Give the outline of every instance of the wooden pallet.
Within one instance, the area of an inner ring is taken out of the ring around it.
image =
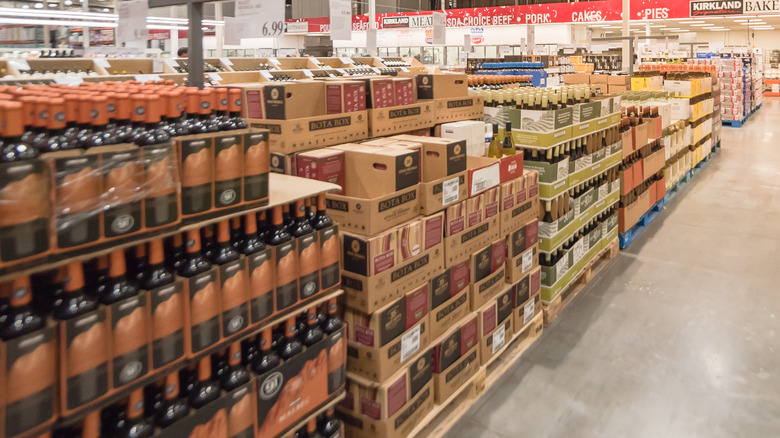
[[[443,404],[434,406],[434,408],[409,435],[408,438],[439,438],[444,436],[476,402],[483,393],[494,385],[520,358],[541,335],[543,330],[543,314],[539,313],[518,333],[514,337],[504,350],[491,358],[486,365],[480,368],[477,373],[447,400]]]
[[[604,249],[596,255],[592,261],[588,263],[579,275],[555,298],[548,304],[543,303],[544,326],[549,326],[560,314],[563,310],[585,287],[617,254],[619,250],[619,240],[617,237]]]

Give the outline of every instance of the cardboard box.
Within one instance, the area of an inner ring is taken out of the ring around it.
[[[407,105],[414,104],[416,100],[415,83],[413,78],[403,77],[397,77],[393,79],[395,99],[396,105]]]
[[[370,199],[357,198],[329,193],[326,196],[326,205],[330,216],[343,230],[364,235],[373,235],[391,228],[415,217],[420,214],[420,207],[419,184],[411,188],[376,198]]]
[[[538,215],[539,205],[537,172],[532,170],[525,170],[524,176],[515,180],[501,185],[500,222],[500,235],[508,235],[534,218]],[[529,197],[529,193],[534,194]]]
[[[429,308],[429,294],[428,283],[421,286],[405,294],[396,300],[370,314],[365,314],[348,307],[345,314],[345,321],[349,330],[347,370],[360,376],[378,382],[383,382],[394,374],[420,351],[426,348],[430,339]]]
[[[369,381],[354,379],[349,380],[347,397],[337,407],[340,416],[344,421],[347,436],[367,436],[379,438],[402,438],[408,436],[434,407],[434,385],[432,374],[433,349],[428,349],[421,354],[388,380],[380,384]]]
[[[608,84],[608,79],[609,75],[601,74],[593,74],[591,75],[590,76],[590,83],[591,85],[600,84]]]
[[[482,97],[478,96],[460,96],[456,97],[437,99],[434,100],[434,122],[437,124],[451,122],[460,120],[481,119],[484,114],[484,102]]]
[[[469,179],[469,197],[473,197],[487,190],[498,186],[501,182],[500,161],[496,159],[488,157],[473,157],[469,156],[467,159],[467,167]]]
[[[467,148],[467,154],[470,156],[483,156],[485,153],[485,123],[481,121],[461,121],[457,122],[446,123],[441,125],[439,134],[441,137],[462,140],[466,140]]]
[[[431,279],[429,286],[431,294],[431,310],[430,314],[431,330],[431,339],[435,339],[442,335],[460,320],[468,314],[469,310],[468,292],[471,281],[469,259],[465,259],[453,265]]]
[[[345,155],[343,151],[330,148],[325,148],[301,153],[296,155],[296,175],[305,178],[328,182],[340,185],[343,189],[345,185]],[[344,194],[343,190],[333,193],[340,194]]]
[[[363,111],[367,109],[366,100],[366,88],[365,84],[359,81],[346,81],[344,82],[329,82],[325,84],[326,102],[326,108],[327,114],[336,114],[347,113],[357,111]]]
[[[417,96],[419,100],[428,99],[433,99],[456,98],[468,96],[468,88],[467,75],[463,74],[416,74],[417,92]]]
[[[472,254],[470,258],[471,274],[472,282],[470,288],[470,307],[472,311],[477,309],[485,304],[505,287],[505,263],[507,250],[505,239],[500,239]]]
[[[308,414],[323,404],[344,387],[346,372],[346,339],[342,328],[318,342],[266,374],[256,377],[259,396],[255,396],[257,403],[257,429],[254,436],[279,436],[288,428],[304,419]],[[281,415],[279,411],[283,403],[295,403],[295,409],[284,409],[287,415]],[[295,397],[287,402],[286,397]]]
[[[313,117],[328,114],[324,84],[317,82],[291,82],[277,85],[263,85],[262,90],[262,101],[264,110],[262,118],[276,120],[286,120]],[[247,111],[251,111],[250,106],[255,104],[256,99],[247,99],[245,101],[247,105]],[[249,90],[253,88],[246,88],[245,95]],[[254,95],[250,92],[249,96]]]
[[[506,261],[506,283],[515,283],[525,276],[529,271],[538,265],[538,220],[534,219],[524,226],[518,229],[508,236],[508,255]]]
[[[464,171],[451,176],[447,176],[431,182],[424,182],[420,184],[420,200],[421,214],[428,215],[441,211],[448,206],[468,198],[467,171]]]
[[[644,146],[648,143],[648,128],[649,126],[646,122],[637,126],[632,127],[633,145],[634,150],[637,150]]]
[[[445,266],[449,267],[463,259],[469,257],[472,253],[498,239],[500,232],[499,216],[494,216],[487,220],[477,222],[470,226],[467,215],[467,204],[474,203],[476,198],[470,198],[463,202],[447,207],[445,218]]]
[[[665,156],[665,152],[663,149],[659,149],[659,150],[644,158],[643,161],[643,181],[648,179],[653,176],[657,173],[662,170],[666,163]]]
[[[434,346],[433,359],[433,372],[435,396],[435,402],[440,405],[449,398],[475,374],[480,366],[479,353],[479,326],[476,314],[472,314],[465,322],[455,326],[445,335],[445,340]]]
[[[518,333],[528,324],[532,321],[535,316],[542,312],[541,299],[541,267],[537,267],[527,273],[524,277],[514,284],[513,313],[513,319],[514,333]]]
[[[394,268],[400,263],[400,250],[398,240],[398,228],[393,228],[369,237],[342,232],[341,237],[343,244],[343,252],[342,257],[344,270],[350,272],[364,276],[373,276]],[[421,251],[421,247],[417,247],[417,254]]]
[[[455,140],[436,137],[428,137],[408,135],[398,135],[390,138],[405,141],[422,144],[421,160],[422,164],[422,177],[421,181],[428,182],[439,180],[445,177],[455,175],[467,170],[466,140]]]
[[[630,83],[630,77],[627,75],[607,75],[607,83],[610,85],[621,86],[625,86],[627,87]]]
[[[365,84],[367,108],[371,109],[375,109],[396,106],[395,91],[393,80],[392,78],[384,77],[377,77],[373,78],[359,79]]]
[[[570,73],[562,75],[564,84],[568,85],[583,84],[589,84],[591,75],[586,73]]]
[[[321,115],[303,118],[285,120],[247,119],[248,124],[254,128],[268,129],[269,133],[270,148],[272,152],[291,153],[362,140],[368,138],[368,111],[356,111],[337,115]]]
[[[634,203],[630,204],[623,208],[618,208],[619,216],[619,232],[624,233],[639,221],[643,215],[647,212],[652,205],[650,201],[650,196],[649,191],[646,191],[637,197]]]
[[[608,90],[609,94],[621,93],[626,91],[630,88],[626,85],[622,85],[624,84],[617,85],[609,84],[608,86]]]
[[[366,313],[371,313],[398,298],[405,293],[430,280],[443,269],[444,248],[442,243],[441,230],[442,215],[437,215],[431,218],[424,218],[417,220],[422,228],[424,245],[421,252],[395,267],[372,276],[365,276],[345,270],[342,273],[342,285],[346,292],[351,307]],[[359,240],[351,240],[349,245],[353,245]]]
[[[346,196],[367,199],[379,198],[391,193],[402,191],[417,185],[420,180],[420,155],[418,151],[410,149],[377,147],[347,144],[335,147],[344,152],[344,162],[345,178],[343,188]]]
[[[480,359],[482,366],[486,365],[491,358],[501,352],[510,342],[514,333],[512,328],[513,298],[515,291],[513,286],[509,286],[496,297],[488,302],[477,311],[480,325],[479,329],[480,339]]]
[[[375,137],[402,133],[424,128],[431,128],[434,124],[433,120],[434,114],[433,107],[433,103],[429,101],[424,101],[408,105],[368,109],[368,118],[369,136]]]

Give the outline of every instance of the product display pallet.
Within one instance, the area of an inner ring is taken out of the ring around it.
[[[753,110],[743,119],[740,121],[722,120],[722,124],[724,125],[731,126],[737,128],[741,127],[744,123],[761,108],[763,104],[760,104]]]
[[[664,205],[670,201],[677,195],[684,185],[688,183],[692,177],[692,173],[690,170],[684,174],[667,192],[664,198]]]
[[[620,245],[620,249],[626,249],[658,215],[663,210],[665,203],[665,199],[661,199],[648,210],[637,223],[633,226],[625,233],[619,233]]]
[[[563,310],[608,263],[611,260],[616,256],[619,250],[619,240],[616,238],[611,242],[591,260],[563,291],[559,294],[548,304],[543,304],[544,325],[549,326],[560,314]]]
[[[439,438],[444,436],[477,401],[482,394],[496,384],[500,379],[540,337],[543,331],[543,313],[539,312],[520,332],[515,335],[502,352],[498,353],[456,392],[442,404],[436,405],[433,409],[406,438]]]

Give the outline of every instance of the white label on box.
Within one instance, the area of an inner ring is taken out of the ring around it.
[[[522,272],[524,273],[530,269],[532,269],[531,268],[533,264],[533,256],[534,251],[532,249],[531,251],[527,251],[522,257]]]
[[[261,70],[260,73],[262,76],[270,80],[274,77],[272,75],[269,71],[265,70]]]
[[[340,61],[344,64],[350,64],[348,65],[354,64],[354,61],[349,57],[339,57]]]
[[[267,59],[269,62],[278,66],[280,65],[280,63],[277,58],[273,57],[271,57]]]
[[[217,73],[207,73],[208,76],[211,80],[216,81],[221,81],[223,80],[219,74]]]
[[[459,199],[459,178],[455,177],[442,183],[442,205],[445,206],[458,201]]]
[[[308,69],[302,69],[303,74],[308,77],[313,77],[313,73]]]
[[[222,57],[224,58],[219,58],[220,62],[224,65],[227,66],[231,66],[233,65],[232,60],[231,62],[229,58],[226,58]]]
[[[139,82],[144,83],[148,81],[159,81],[161,80],[159,75],[157,74],[137,74],[139,75],[134,75],[134,80]]]
[[[608,194],[608,189],[607,184],[605,184],[599,187],[598,198],[600,200],[605,199]]]
[[[337,72],[344,76],[347,76],[348,75],[346,71],[342,69],[335,69]]]
[[[529,323],[533,317],[534,316],[535,308],[534,299],[532,298],[524,307],[524,325]]]
[[[31,69],[27,61],[23,59],[12,59],[7,62],[15,68],[20,71],[30,71]]]
[[[378,74],[382,72],[378,69],[379,68],[374,67],[370,68],[376,73]]]
[[[106,68],[110,68],[110,64],[107,59],[103,58],[95,58],[94,60],[94,64],[99,67]]]
[[[179,67],[179,66],[178,62],[173,59],[169,58],[162,58],[164,63],[166,64],[173,69],[175,69]]]
[[[314,63],[317,65],[322,65],[321,61],[319,59],[312,57],[308,58]]]
[[[497,328],[493,335],[492,346],[492,354],[496,354],[499,349],[504,346],[505,340],[505,327],[502,322],[500,327]]]
[[[383,64],[385,62],[383,58],[379,57],[375,57],[375,59],[379,61],[379,62]]]
[[[152,69],[153,73],[163,73],[163,60],[159,58],[154,58],[156,59],[153,59]]]
[[[400,67],[400,70],[403,72],[409,72],[409,70],[405,67]]]
[[[499,164],[496,163],[487,167],[477,170],[472,173],[472,177],[471,196],[474,196],[493,187],[497,186],[500,182],[500,173]]]
[[[420,347],[420,341],[421,325],[417,325],[414,329],[407,333],[403,335],[401,342],[401,355],[400,362],[403,363],[404,362],[418,351]]]

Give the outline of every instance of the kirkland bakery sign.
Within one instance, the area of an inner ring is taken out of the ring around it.
[[[690,2],[690,16],[694,17],[701,16],[742,15],[743,14],[763,14],[780,12],[780,0],[727,0],[725,1],[694,1]]]

